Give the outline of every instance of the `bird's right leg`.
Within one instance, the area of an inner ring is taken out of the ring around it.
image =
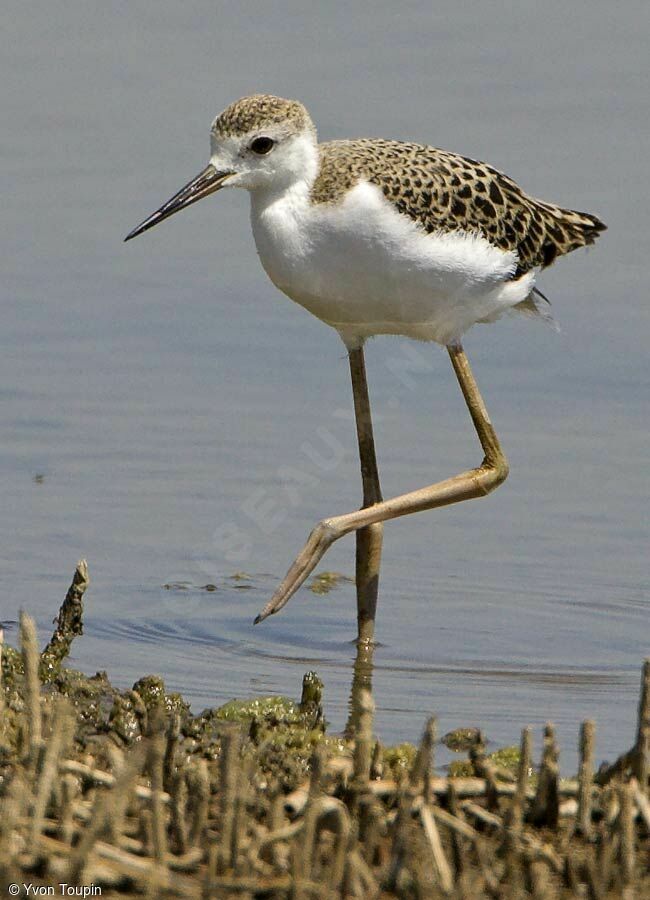
[[[357,511],[323,520],[313,530],[305,546],[289,570],[284,580],[255,621],[259,622],[282,608],[315,567],[331,544],[345,534],[391,519],[487,495],[504,481],[508,473],[508,466],[462,346],[458,343],[447,347],[450,358],[484,453],[484,458],[480,466],[445,480],[415,491],[365,507]]]

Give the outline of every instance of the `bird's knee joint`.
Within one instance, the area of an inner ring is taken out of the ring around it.
[[[509,473],[509,465],[505,456],[501,455],[491,460],[484,460],[481,470],[480,484],[486,494],[490,493],[505,481]]]
[[[500,456],[494,467],[495,488],[501,484],[507,479],[509,472],[509,465],[505,456]]]
[[[338,531],[332,519],[323,519],[317,524],[312,533],[313,536],[320,542],[322,542],[328,545],[334,541],[338,535]]]

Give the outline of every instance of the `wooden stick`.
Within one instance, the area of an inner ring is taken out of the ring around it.
[[[435,868],[439,879],[441,890],[448,895],[453,892],[454,882],[452,871],[443,849],[435,819],[430,806],[425,800],[420,809],[420,817],[427,840],[430,847]]]
[[[432,795],[431,788],[432,774],[434,766],[434,751],[436,736],[437,724],[435,716],[429,718],[425,726],[413,766],[409,775],[409,783],[414,788],[421,783],[425,799],[430,800]]]
[[[61,606],[56,621],[56,628],[50,640],[44,649],[40,657],[40,673],[44,682],[50,681],[58,670],[62,660],[69,655],[71,645],[75,636],[83,634],[82,614],[83,610],[83,596],[89,584],[88,568],[86,560],[82,559],[77,564],[71,585]]]
[[[39,659],[38,646],[35,623],[31,617],[22,611],[20,617],[20,628],[21,648],[25,681],[25,701],[28,712],[28,758],[30,767],[35,771],[42,744],[42,717],[40,700]]]
[[[233,866],[233,857],[234,817],[236,796],[238,785],[238,762],[240,737],[239,726],[233,724],[228,726],[224,731],[221,738],[221,751],[219,793],[220,823],[220,849],[218,861],[218,874],[222,874]]]
[[[75,760],[63,760],[59,766],[59,771],[63,774],[67,773],[75,775],[93,784],[101,786],[110,787],[114,786],[116,782],[116,777],[110,773]],[[150,801],[152,796],[151,789],[143,785],[135,785],[134,790],[135,796],[139,799]],[[170,797],[166,792],[162,792],[160,798],[163,803],[170,803]]]
[[[639,738],[637,743],[636,752],[636,771],[639,787],[646,797],[650,796],[650,725],[644,724],[640,730]]]
[[[123,769],[116,781],[113,790],[98,793],[93,806],[92,815],[78,845],[74,849],[70,855],[67,874],[70,883],[82,883],[83,875],[91,854],[97,842],[107,828],[110,817],[115,815],[116,810],[121,811],[125,809],[131,794],[132,788],[140,771],[145,751],[144,745],[139,745],[134,748],[127,758]]]
[[[158,871],[165,872],[166,867],[165,862],[167,854],[167,837],[164,807],[161,797],[163,790],[163,771],[165,747],[165,739],[163,733],[159,732],[150,739],[147,761],[152,790],[151,805],[153,833],[153,857],[159,865]]]
[[[578,813],[578,820],[577,825],[579,830],[584,837],[589,838],[591,831],[592,807],[592,783],[594,771],[594,747],[595,723],[591,720],[586,720],[581,724],[579,746],[580,757],[579,778]]]
[[[179,854],[183,854],[187,851],[188,843],[188,831],[186,817],[188,794],[187,783],[184,771],[180,770],[172,774],[170,781],[171,798],[170,809],[171,815],[170,828],[174,850]]]
[[[650,802],[645,794],[641,790],[635,779],[632,779],[630,783],[632,786],[635,802],[640,815],[644,823],[647,835],[650,836]]]
[[[208,807],[210,791],[209,775],[205,759],[201,759],[187,769],[188,805],[191,812],[191,816],[188,840],[190,846],[199,846],[203,839],[208,817]],[[222,797],[222,816],[225,802]]]
[[[71,707],[66,699],[59,696],[53,706],[53,719],[52,731],[47,741],[43,765],[37,785],[35,798],[31,815],[29,847],[35,846],[43,826],[43,819],[57,772],[59,757],[67,748],[72,739],[75,722]]]
[[[344,877],[346,861],[346,855],[351,844],[356,847],[356,833],[355,840],[351,841],[352,830],[350,818],[346,806],[340,801],[331,802],[335,799],[325,796],[318,799],[315,804],[318,816],[318,820],[322,822],[326,817],[330,828],[334,831],[335,838],[335,844],[331,857],[329,872],[326,882],[330,890],[335,892],[339,890]],[[370,876],[373,883],[375,876]]]
[[[518,766],[516,790],[510,810],[509,828],[518,836],[521,832],[523,825],[529,772],[531,767],[532,739],[530,726],[522,729],[520,745],[520,754]]]
[[[618,820],[618,824],[620,836],[620,857],[623,887],[629,892],[634,878],[636,858],[635,847],[634,814],[633,794],[630,784],[622,784],[619,789],[620,810]]]
[[[598,772],[595,778],[597,785],[604,786],[619,775],[623,775],[632,770],[639,781],[641,789],[648,793],[648,785],[642,782],[643,772],[647,774],[650,769],[650,765],[647,734],[646,729],[650,727],[650,659],[646,659],[643,664],[635,743],[631,749],[620,755],[614,763]]]
[[[559,753],[555,739],[555,729],[551,722],[546,724],[544,735],[544,744],[541,767],[539,773],[537,789],[530,820],[535,824],[553,828],[557,827],[559,815],[559,772],[558,759]]]
[[[317,838],[317,823],[320,812],[319,802],[322,791],[321,783],[323,768],[323,754],[317,747],[311,755],[311,771],[303,822],[303,828],[300,840],[294,844],[292,862],[292,870],[296,885],[295,900],[302,900],[306,896],[301,887],[303,881],[311,881]]]
[[[642,671],[640,697],[638,711],[637,734],[637,745],[640,743],[644,727],[650,726],[650,658],[644,660]]]
[[[96,856],[115,864],[120,881],[126,876],[132,878],[141,884],[145,884],[151,876],[152,871],[158,865],[152,860],[136,856],[114,845],[101,841],[95,841],[93,852]],[[170,874],[169,885],[169,890],[173,892],[173,896],[186,897],[196,900],[200,900],[200,894],[194,879],[184,875]],[[42,834],[39,839],[39,845],[46,858],[51,859],[65,851],[65,845],[60,842]],[[59,866],[61,870],[61,876],[68,878],[67,871]],[[69,881],[68,884],[80,883]]]
[[[469,776],[465,777],[453,778],[458,797],[463,799],[484,797],[486,793],[486,781],[482,778]],[[394,780],[384,779],[383,781],[369,782],[369,789],[375,796],[383,798],[394,797],[399,791],[399,785]],[[578,797],[579,785],[577,781],[561,781],[558,786],[558,797]],[[438,797],[445,797],[451,779],[444,777],[434,777],[431,782],[431,791]],[[517,790],[516,784],[496,781],[496,792],[499,797],[513,797]],[[533,799],[536,793],[534,789],[529,786],[526,790],[527,801]],[[599,793],[596,785],[592,790],[593,795]]]
[[[0,736],[1,738],[4,730],[4,724],[5,696],[3,677],[2,657],[4,640],[4,629],[0,625]]]
[[[485,779],[485,797],[488,808],[494,810],[498,810],[498,788],[496,774],[496,767],[492,761],[488,759],[486,751],[486,744],[483,732],[479,731],[474,744],[469,752],[469,756],[476,774]]]
[[[175,758],[180,736],[180,716],[177,712],[173,712],[170,718],[166,733],[166,742],[163,769],[163,790],[167,793],[171,793],[171,786],[175,779]]]

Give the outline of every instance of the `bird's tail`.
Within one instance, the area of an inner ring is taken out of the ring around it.
[[[570,232],[575,240],[579,242],[579,246],[584,246],[593,244],[601,232],[605,231],[607,227],[599,218],[592,214],[574,210],[561,209],[562,218],[564,225]]]
[[[544,261],[543,267],[550,264],[556,256],[564,255],[576,249],[593,244],[601,232],[605,231],[607,227],[599,218],[592,214],[560,207],[540,201],[536,201],[546,212],[545,219],[546,231],[551,240],[548,245],[549,250],[548,257]]]

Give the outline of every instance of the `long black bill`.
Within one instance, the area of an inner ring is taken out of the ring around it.
[[[128,241],[153,227],[165,219],[199,200],[220,189],[226,179],[234,173],[219,171],[210,163],[206,168],[162,206],[128,234],[124,241]]]

